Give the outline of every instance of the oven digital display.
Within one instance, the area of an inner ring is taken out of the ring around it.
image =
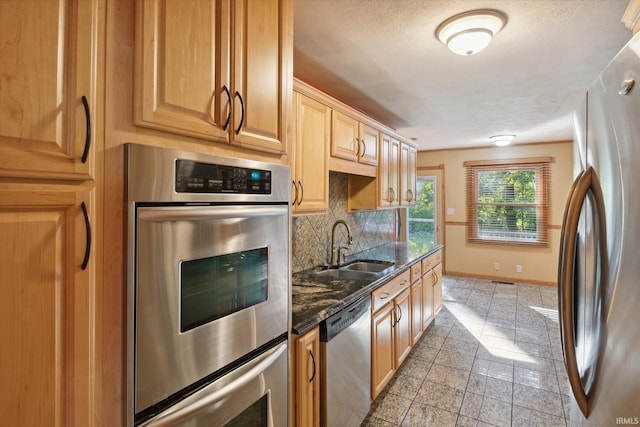
[[[268,248],[264,247],[245,251],[189,261],[183,261],[180,266],[181,287],[180,308],[180,331],[185,332],[215,320],[268,300]]]
[[[271,171],[233,166],[198,162],[179,159],[176,161],[175,180],[175,188],[177,193],[221,193],[254,194],[271,194]]]

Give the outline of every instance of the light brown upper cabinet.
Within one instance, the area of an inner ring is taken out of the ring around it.
[[[53,0],[34,3],[21,0],[1,0],[0,5],[0,81],[1,85],[0,108],[0,176],[84,180],[94,176],[95,131],[98,84],[98,49],[104,39],[100,29],[104,22],[103,0],[81,0],[75,1]]]
[[[405,206],[413,206],[416,202],[416,181],[417,153],[416,149],[409,145],[402,142],[400,149],[401,153],[400,160],[400,192],[399,197],[400,205]]]
[[[293,0],[144,0],[136,3],[136,55],[134,120],[137,125],[220,142],[226,142],[257,150],[279,153],[286,153],[287,115],[291,108],[292,80],[292,49]]]
[[[400,189],[399,185],[400,171],[400,140],[383,133],[381,137],[380,145],[381,159],[378,169],[378,197],[378,205],[381,207],[396,207],[399,205]]]
[[[329,147],[331,116],[331,109],[325,105],[305,95],[294,92],[294,113],[296,128],[291,160],[292,174],[292,204],[293,212],[326,211],[328,207],[329,191]]]
[[[382,132],[380,138],[380,161],[377,167],[377,178],[349,175],[349,210],[407,207],[415,205],[417,153],[415,148],[409,143],[402,139]]]
[[[361,122],[358,120],[337,110],[332,111],[332,119],[331,156],[373,166],[378,165],[378,151],[379,131],[373,127]]]

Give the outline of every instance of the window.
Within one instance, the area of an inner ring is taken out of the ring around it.
[[[435,218],[435,176],[419,176],[417,179],[417,190],[416,205],[408,210],[408,241],[411,246],[417,249],[423,248],[427,249],[431,248],[435,240],[436,223]]]
[[[494,243],[548,246],[548,226],[550,174],[550,164],[552,158],[537,158],[495,161],[473,161],[463,163],[467,170],[467,194],[468,216],[467,241],[477,243]]]

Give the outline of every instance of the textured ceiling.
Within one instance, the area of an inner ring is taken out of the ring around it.
[[[572,138],[572,116],[588,87],[631,36],[621,21],[628,0],[492,0],[295,0],[294,37],[294,75],[355,107],[417,142],[420,149],[487,146],[489,136],[506,133],[517,135],[514,143],[524,143],[568,140]],[[458,13],[479,8],[499,9],[508,16],[508,23],[484,51],[472,56],[459,56],[450,52],[434,35],[436,27],[447,18]]]

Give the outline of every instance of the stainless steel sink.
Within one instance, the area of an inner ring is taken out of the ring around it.
[[[317,272],[316,276],[329,278],[333,279],[350,280],[355,280],[370,279],[375,277],[378,273],[372,272],[351,270],[345,269],[338,269],[332,268]]]
[[[318,277],[326,277],[337,280],[356,280],[371,279],[383,275],[394,266],[393,262],[369,260],[357,260],[348,264],[335,268],[328,268],[315,273]]]
[[[367,272],[374,273],[377,275],[385,272],[395,264],[391,262],[379,261],[358,260],[348,264],[341,267],[340,266],[340,270],[351,271]]]

